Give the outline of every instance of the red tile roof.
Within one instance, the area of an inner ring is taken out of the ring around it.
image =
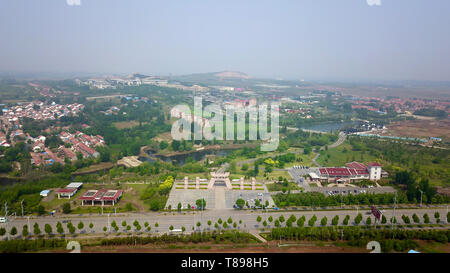
[[[326,168],[328,175],[333,176],[349,176],[351,175],[349,170],[346,168]]]
[[[76,191],[78,189],[74,188],[61,188],[63,189],[59,189],[58,188],[57,193],[71,193]]]
[[[353,161],[355,162],[348,163],[345,165],[349,168],[352,168],[360,170],[364,170],[367,169],[367,166],[361,163],[357,162]]]

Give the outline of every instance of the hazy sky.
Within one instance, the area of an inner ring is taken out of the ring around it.
[[[0,0],[0,72],[72,72],[125,73],[136,72],[158,74],[185,74],[228,70],[241,71],[254,76],[305,79],[356,80],[450,80],[450,0],[381,0],[381,6],[369,6],[365,0],[162,0],[82,0],[79,6],[75,5],[79,0]]]

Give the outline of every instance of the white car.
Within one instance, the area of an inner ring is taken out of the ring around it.
[[[0,217],[0,223],[6,223],[6,218],[4,217]]]

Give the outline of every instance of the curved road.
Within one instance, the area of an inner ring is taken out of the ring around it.
[[[343,143],[346,139],[346,134],[340,131],[338,139],[335,143],[331,144],[327,147],[332,148],[333,148],[337,147]],[[321,165],[316,161],[317,159],[320,155],[320,151],[315,150],[316,154],[316,155],[312,160],[312,161],[317,167],[321,167]],[[325,146],[324,146],[320,148],[320,150],[324,150],[325,148]]]

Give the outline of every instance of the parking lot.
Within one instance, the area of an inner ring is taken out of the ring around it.
[[[316,192],[320,192],[326,195],[333,196],[331,195],[350,194],[355,194],[376,193],[393,193],[397,190],[391,187],[374,187],[370,188],[356,187],[321,187],[323,188],[317,187],[313,187],[315,188],[311,188],[311,191]]]
[[[249,207],[254,207],[255,205],[256,200],[259,200],[262,205],[266,205],[265,204],[267,200],[269,203],[269,207],[271,207],[275,206],[275,204],[272,198],[270,193],[266,191],[262,192],[251,191],[245,190],[235,190],[231,191],[227,191],[225,192],[226,200],[226,207],[229,208],[233,208],[233,207],[238,199],[242,199],[246,201],[249,205]]]
[[[303,188],[305,192],[308,192],[312,190],[312,187],[305,181],[304,176],[309,174],[309,173],[313,172],[317,174],[318,172],[318,168],[314,167],[300,166],[295,166],[292,168],[288,169],[288,173],[290,174],[294,181],[294,182],[298,184],[298,186]]]

